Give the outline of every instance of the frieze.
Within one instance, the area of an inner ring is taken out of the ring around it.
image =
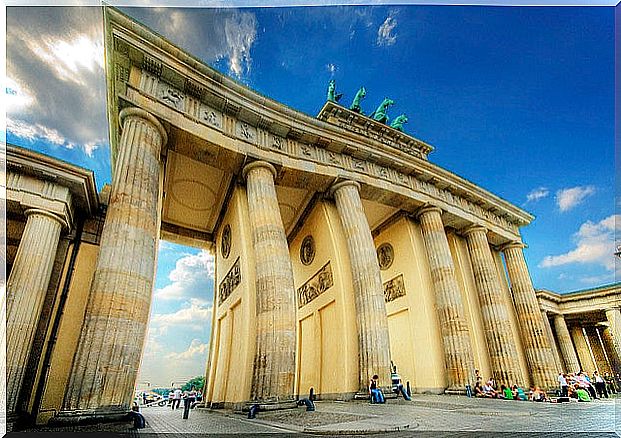
[[[403,274],[400,275],[388,281],[383,284],[384,290],[384,297],[386,303],[391,302],[398,298],[406,295],[406,291],[404,285]]]
[[[412,177],[394,169],[374,164],[362,159],[356,158],[348,154],[324,150],[324,147],[300,142],[292,138],[285,138],[265,132],[264,138],[259,141],[257,128],[232,116],[224,114],[200,102],[198,121],[248,142],[264,148],[274,150],[304,159],[342,168],[388,180],[395,184],[415,190],[423,193],[452,205],[458,206],[465,211],[514,233],[518,233],[518,227],[508,220],[445,189],[439,189],[435,184]],[[153,73],[154,67],[150,66],[149,71],[142,70],[140,89],[144,92],[153,95],[163,103],[180,111],[187,112],[191,110],[186,107],[186,103],[189,99],[182,91],[162,81]],[[368,135],[372,138],[378,134],[372,132]],[[395,145],[388,139],[382,139],[389,144]],[[363,135],[364,130],[357,128]],[[194,113],[188,115],[194,118]]]
[[[241,279],[240,258],[238,257],[223,280],[220,284],[218,290],[219,305],[221,305],[231,294],[237,286],[241,283]]]
[[[297,289],[297,294],[298,308],[301,308],[312,301],[331,287],[333,286],[333,276],[330,264],[329,262],[321,268],[317,273],[302,286]]]

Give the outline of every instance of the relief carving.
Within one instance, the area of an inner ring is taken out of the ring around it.
[[[210,125],[220,129],[222,128],[221,116],[213,110],[207,107],[202,109],[201,114],[202,119]]]
[[[333,286],[333,277],[330,262],[329,262],[321,268],[316,274],[297,290],[298,308],[301,308],[312,301],[331,287]]]
[[[384,243],[377,248],[377,252],[378,262],[381,270],[385,270],[389,268],[392,264],[394,260],[394,249],[390,243]]]
[[[233,265],[221,283],[218,289],[218,296],[220,305],[228,298],[236,287],[241,283],[241,279],[240,258],[238,257]]]
[[[238,125],[238,136],[246,140],[253,141],[255,140],[256,136],[256,129],[245,122],[240,122]]]
[[[398,298],[406,295],[403,278],[403,274],[400,275],[388,281],[383,284],[384,288],[384,297],[386,303],[393,301]]]
[[[164,86],[161,91],[160,99],[168,103],[178,110],[183,110],[183,104],[185,97],[181,92],[172,87],[168,86]]]
[[[276,149],[282,151],[284,148],[284,141],[282,137],[276,136],[272,136],[272,140],[271,144],[273,149]]]

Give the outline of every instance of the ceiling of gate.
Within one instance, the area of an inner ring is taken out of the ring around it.
[[[164,191],[162,218],[163,228],[175,234],[193,235],[199,239],[210,241],[219,224],[226,209],[227,201],[234,184],[240,183],[241,170],[248,159],[175,128],[171,128],[169,144],[165,162]],[[290,238],[299,222],[303,221],[308,209],[312,208],[317,193],[324,193],[336,179],[308,172],[303,172],[279,166],[276,181],[276,191],[284,227],[287,234]],[[374,229],[400,210],[385,204],[385,199],[363,199],[363,205],[370,227]]]

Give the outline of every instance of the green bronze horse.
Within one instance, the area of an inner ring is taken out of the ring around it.
[[[394,119],[390,125],[393,128],[401,132],[404,132],[404,128],[403,125],[408,122],[408,117],[404,114],[400,115]]]
[[[351,105],[349,109],[353,111],[358,113],[363,114],[362,111],[360,104],[361,100],[366,96],[366,90],[364,86],[362,86],[358,91],[355,96]]]
[[[394,105],[394,101],[388,98],[384,98],[382,102],[371,116],[373,119],[382,123],[387,123],[388,119],[386,112],[389,106]]]
[[[342,96],[342,92],[341,94],[336,94],[336,87],[335,80],[331,79],[329,82],[327,96],[327,100],[333,102],[338,102]]]

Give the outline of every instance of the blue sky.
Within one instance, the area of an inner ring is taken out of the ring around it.
[[[614,8],[551,8],[414,6],[384,7],[345,7],[217,9],[126,8],[122,10],[213,66],[258,91],[299,111],[315,115],[324,103],[327,80],[334,79],[347,105],[361,84],[368,90],[362,108],[369,114],[386,95],[397,102],[388,115],[408,114],[407,132],[435,146],[429,160],[468,179],[536,215],[535,221],[523,230],[527,261],[536,287],[563,292],[614,282],[615,195],[614,190]],[[9,8],[7,15],[7,140],[94,169],[99,188],[110,179],[100,10],[96,8]],[[149,340],[142,379],[164,382],[202,373],[207,349],[213,285],[209,274],[213,263],[205,252],[166,243],[161,245]],[[162,373],[161,359],[177,363],[177,369]]]

